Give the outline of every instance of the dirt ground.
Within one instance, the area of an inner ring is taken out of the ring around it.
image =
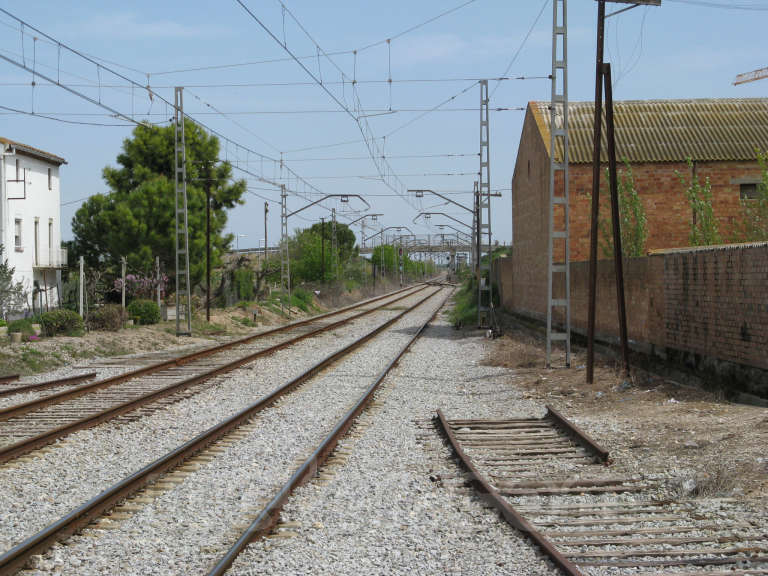
[[[510,368],[510,380],[525,390],[527,396],[553,406],[581,426],[612,454],[613,467],[660,481],[665,485],[670,496],[729,496],[765,506],[768,497],[768,409],[726,402],[720,395],[703,390],[695,379],[689,378],[683,383],[636,369],[630,381],[625,381],[615,360],[604,357],[596,359],[593,385],[586,384],[586,350],[574,348],[571,369],[544,369],[544,336],[533,333],[530,329],[512,325],[505,329],[505,335],[492,343],[484,363]]]

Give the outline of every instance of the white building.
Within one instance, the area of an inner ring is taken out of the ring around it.
[[[61,204],[59,170],[61,165],[67,163],[64,159],[53,154],[0,137],[0,242],[5,248],[3,256],[15,270],[15,279],[22,281],[28,293],[28,306],[35,311],[45,310],[58,305],[61,283],[61,269],[67,266],[67,252],[61,248]]]

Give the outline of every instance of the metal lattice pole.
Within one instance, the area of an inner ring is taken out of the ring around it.
[[[176,228],[175,239],[176,297],[176,335],[191,335],[191,289],[189,263],[189,250],[186,175],[186,154],[183,103],[183,87],[175,87],[174,119],[175,133],[175,223]]]
[[[280,246],[281,262],[281,289],[284,290],[288,298],[288,308],[290,312],[290,300],[291,294],[290,275],[289,241],[288,236],[287,213],[287,190],[285,185],[281,185],[281,242]]]
[[[336,210],[334,206],[332,210],[331,244],[331,248],[332,256],[331,260],[334,279],[339,278],[339,265],[337,237],[336,223]]]
[[[547,274],[547,321],[546,366],[551,366],[552,342],[565,341],[565,365],[569,368],[571,359],[570,326],[570,278],[569,255],[569,159],[567,53],[567,0],[553,0],[552,58],[550,124],[550,155]],[[553,309],[562,310],[562,319],[564,331],[557,332],[553,331]],[[557,194],[556,185],[560,178],[563,183],[563,194]],[[555,294],[555,284],[560,287],[559,293]]]
[[[478,282],[478,327],[485,328],[491,327],[492,291],[491,272],[492,254],[490,172],[489,139],[489,103],[488,80],[480,80],[480,166],[477,193],[477,207],[476,220],[478,244],[477,276]],[[487,261],[483,263],[482,256],[483,249],[488,255]]]
[[[365,258],[360,251],[359,255],[361,262],[361,283],[364,287],[366,283],[366,265]],[[365,249],[365,218],[363,218],[361,222],[361,228],[362,248]]]

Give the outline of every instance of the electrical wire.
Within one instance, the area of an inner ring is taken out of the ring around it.
[[[746,2],[720,2],[704,0],[665,0],[668,2],[689,4],[703,7],[745,11],[768,11],[768,6],[761,2],[754,2],[750,3]]]
[[[292,61],[296,59],[303,60],[312,60],[317,58],[317,54],[310,55],[274,58],[236,63],[229,63],[214,65],[192,67],[161,71],[150,72],[150,76],[158,76],[203,71],[241,67],[273,63],[288,62]],[[324,53],[326,57],[330,56],[351,55],[361,52],[380,45],[386,44],[388,40],[394,40],[425,26],[466,6],[473,3],[478,0],[468,0],[461,4],[438,14],[409,28],[387,38],[369,44],[356,49],[342,50],[332,52]],[[281,46],[284,44],[276,39]]]
[[[329,109],[279,110],[263,110],[221,111],[210,105],[206,104],[212,110],[208,112],[204,111],[189,112],[198,116],[222,116],[278,152],[281,151],[260,137],[249,129],[230,117],[231,116],[268,115],[330,114],[344,114],[345,110]],[[434,108],[403,108],[390,110],[386,109],[370,109],[368,116],[404,113],[422,113],[443,112],[477,112],[477,107],[449,108],[438,109]],[[44,114],[63,116],[115,117],[115,114],[71,112],[49,112]],[[523,111],[527,108],[520,106],[489,108],[491,112]],[[142,117],[165,116],[163,112],[137,115]]]
[[[251,88],[278,87],[316,87],[316,82],[293,81],[295,82],[264,82],[185,84],[184,89]],[[428,83],[456,83],[483,80],[480,78],[458,77],[454,78],[430,78],[392,79],[391,84]],[[549,76],[520,75],[507,77],[489,78],[488,80],[497,82],[510,81],[542,80],[549,79]],[[80,88],[131,88],[130,84],[100,84],[93,83],[81,84],[69,83],[70,86]],[[356,79],[355,83],[359,85],[366,84],[388,84],[391,80],[385,79],[378,79],[362,80]],[[32,82],[0,82],[0,86],[7,87],[30,87]],[[350,84],[346,81],[323,81],[327,85],[339,86]],[[154,90],[162,89],[174,89],[174,85],[153,85]],[[53,83],[36,83],[35,87],[58,87]]]
[[[534,29],[543,15],[545,9],[549,3],[550,0],[544,0],[540,10],[516,51],[501,77],[506,77],[519,56],[530,37]],[[498,81],[489,95],[489,98],[493,96],[500,84]]]

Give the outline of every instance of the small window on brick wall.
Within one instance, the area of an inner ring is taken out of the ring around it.
[[[754,200],[759,198],[760,192],[758,183],[741,183],[740,186],[740,198],[743,200]]]

